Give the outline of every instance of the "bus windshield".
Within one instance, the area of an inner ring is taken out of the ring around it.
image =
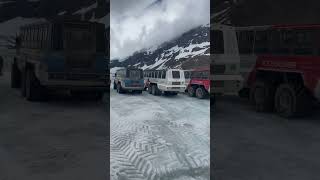
[[[129,79],[130,78],[136,79],[140,79],[144,77],[143,76],[142,70],[128,70]]]
[[[69,50],[70,49],[77,50],[81,50],[92,49],[93,43],[93,38],[90,32],[82,30],[75,30],[71,32],[67,32],[66,37],[66,44]]]
[[[180,72],[178,71],[172,71],[172,77],[175,79],[179,79],[180,77]]]

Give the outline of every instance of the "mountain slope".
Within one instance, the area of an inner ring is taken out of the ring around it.
[[[173,40],[165,43],[159,47],[140,51],[135,53],[131,56],[121,61],[117,60],[112,60],[110,66],[111,68],[116,67],[135,67],[145,69],[154,69],[179,68],[183,68],[183,63],[184,63],[191,59],[206,59],[209,57],[210,47],[209,31],[210,29],[208,25],[204,25],[193,29],[185,33]]]

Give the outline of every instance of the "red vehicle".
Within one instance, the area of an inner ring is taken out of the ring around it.
[[[275,26],[247,27],[241,27],[236,29],[237,33],[238,44],[240,59],[240,71],[244,79],[244,88],[239,92],[240,96],[247,96],[253,104],[257,111],[275,111],[280,115],[284,117],[292,117],[306,114],[313,104],[314,100],[320,100],[320,25],[279,25]]]
[[[187,87],[187,90],[186,90],[189,95],[189,96],[193,97],[195,96],[201,99],[202,99],[208,96],[210,92],[210,69],[208,68],[196,68],[198,69],[193,69],[191,72],[190,81]]]

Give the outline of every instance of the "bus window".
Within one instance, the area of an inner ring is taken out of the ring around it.
[[[312,42],[313,38],[312,36],[313,32],[312,31],[304,30],[299,30],[295,31],[295,38],[296,42],[294,45],[293,53],[296,55],[312,55],[313,53],[313,46]]]
[[[213,39],[213,47],[211,51],[211,54],[224,54],[224,45],[223,32],[219,30],[213,30],[212,32],[211,30],[211,35],[210,35]]]
[[[254,36],[254,32],[252,31],[241,31],[237,33],[238,38],[238,42],[239,52],[241,54],[249,54],[253,53],[253,48]]]
[[[166,77],[166,71],[162,71],[162,79],[165,79]]]
[[[270,35],[268,31],[257,31],[255,37],[255,42],[254,53],[257,54],[264,54],[269,52],[269,43]]]
[[[292,35],[292,31],[286,30],[275,30],[277,31],[273,31],[272,36],[272,52],[275,54],[281,54],[285,55],[290,54],[290,49],[292,46],[293,37]]]
[[[175,79],[179,79],[180,77],[180,72],[178,71],[172,71],[172,77]]]

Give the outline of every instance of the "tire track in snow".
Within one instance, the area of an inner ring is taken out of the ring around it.
[[[189,178],[182,179],[209,179],[209,157],[207,151],[200,150],[207,146],[209,151],[209,144],[193,133],[192,125],[180,124],[172,121],[175,117],[174,108],[169,112],[168,107],[160,102],[155,102],[152,96],[147,97],[143,95],[143,100],[138,96],[127,96],[119,95],[122,99],[119,100],[114,97],[116,101],[111,101],[111,111],[117,111],[112,113],[113,118],[118,118],[111,121],[111,167],[112,179],[145,179],[149,180],[172,179],[180,178],[187,174]],[[140,108],[148,114],[146,119],[139,120],[131,115],[136,113],[135,108]],[[196,145],[191,151],[187,144],[191,141]],[[144,107],[139,107],[139,100],[146,104]],[[124,102],[135,106],[126,105],[122,106]],[[188,109],[182,112],[188,112]],[[165,116],[169,115],[171,119]],[[154,111],[150,115],[150,111]]]

